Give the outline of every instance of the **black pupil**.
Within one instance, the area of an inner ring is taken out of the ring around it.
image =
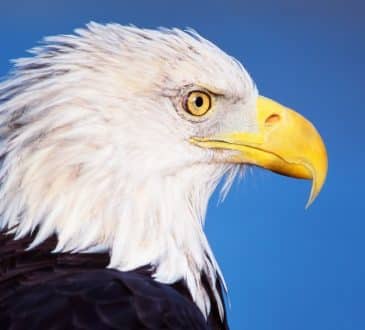
[[[203,98],[201,96],[197,96],[199,97],[196,97],[195,101],[195,105],[198,107],[201,107],[203,104]]]

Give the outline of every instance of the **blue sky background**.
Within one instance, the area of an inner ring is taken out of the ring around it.
[[[62,1],[17,0],[0,2],[0,75],[4,75],[10,67],[9,59],[25,55],[24,50],[34,45],[42,36],[69,32],[89,21],[130,23],[143,27],[191,27],[241,61],[252,75],[262,93],[294,108],[314,122],[326,142],[329,155],[329,170],[327,182],[321,194],[309,210],[303,210],[311,187],[308,182],[286,178],[256,169],[249,173],[243,181],[235,184],[225,202],[217,207],[217,193],[212,200],[208,211],[207,232],[212,246],[223,270],[230,290],[231,307],[228,312],[232,329],[266,330],[365,330],[365,229],[364,172],[365,72],[365,6],[363,1],[346,0],[298,1],[213,1],[124,1]]]

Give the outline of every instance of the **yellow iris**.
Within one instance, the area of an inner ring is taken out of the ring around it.
[[[193,91],[188,94],[186,99],[184,103],[184,107],[187,112],[195,116],[202,116],[206,114],[209,110],[211,107],[211,99],[210,95],[205,92],[199,91]]]

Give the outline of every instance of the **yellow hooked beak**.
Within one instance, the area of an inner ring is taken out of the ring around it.
[[[257,102],[257,114],[258,130],[256,133],[234,132],[219,135],[207,138],[201,138],[195,137],[190,140],[201,147],[239,151],[231,155],[228,161],[236,163],[244,163],[256,165],[281,174],[292,177],[312,180],[312,187],[307,207],[312,203],[319,193],[324,183],[327,172],[327,155],[325,146],[319,134],[313,125],[307,120],[299,114],[268,98],[260,96]]]

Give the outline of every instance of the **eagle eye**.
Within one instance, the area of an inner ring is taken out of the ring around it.
[[[183,107],[185,111],[194,116],[202,116],[206,114],[210,109],[212,104],[211,96],[206,92],[200,91],[190,91],[186,96],[183,101]]]

